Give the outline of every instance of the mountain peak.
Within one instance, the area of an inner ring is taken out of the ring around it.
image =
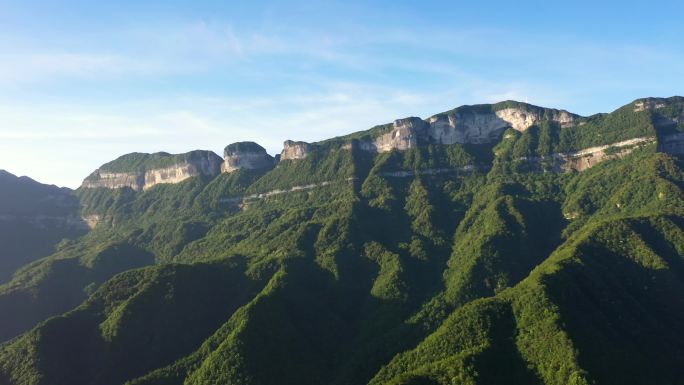
[[[284,143],[284,148],[280,155],[280,160],[287,160],[302,159],[306,157],[311,151],[313,147],[310,143],[299,141],[286,140]]]
[[[226,146],[224,150],[224,156],[229,154],[248,153],[266,153],[266,151],[263,147],[256,143],[251,141],[244,141],[232,143]]]
[[[275,159],[267,153],[263,147],[254,142],[247,141],[232,143],[225,147],[224,152],[224,159],[221,168],[221,172],[232,172],[241,169],[266,169],[274,166]]]

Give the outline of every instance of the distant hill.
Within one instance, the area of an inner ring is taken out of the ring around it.
[[[86,232],[88,228],[79,216],[79,205],[78,200],[69,189],[39,183],[27,177],[18,177],[4,170],[0,170],[0,246],[0,282],[6,281],[16,269],[32,261],[53,253],[58,242],[65,238],[74,238]]]

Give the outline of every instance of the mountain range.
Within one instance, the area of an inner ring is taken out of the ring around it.
[[[612,112],[588,116],[512,101],[459,107],[424,119],[412,117],[315,143],[288,140],[276,157],[254,142],[229,143],[222,156],[201,149],[182,154],[131,152],[96,168],[73,192],[0,171],[0,385],[85,384],[111,385],[288,384],[684,384],[684,120],[684,97],[638,99]]]

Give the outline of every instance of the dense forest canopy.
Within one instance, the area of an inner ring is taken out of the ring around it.
[[[392,130],[390,125],[318,143],[304,159],[287,159],[268,169],[242,169],[212,177],[202,175],[140,191],[123,188],[87,188],[56,192],[75,202],[80,216],[98,218],[92,230],[60,235],[47,252],[39,250],[8,271],[0,289],[0,384],[185,384],[676,384],[684,382],[684,175],[681,155],[659,151],[662,137],[682,132],[684,99],[676,98],[642,99],[610,113],[581,118],[568,127],[546,119],[525,130],[503,129],[494,143],[464,144],[423,143],[415,148],[376,153],[344,144]],[[601,150],[602,158],[581,171],[562,169],[557,154],[644,137],[655,139],[624,147]],[[100,167],[111,172],[167,166],[193,155],[129,154]],[[539,117],[559,113],[513,101],[443,113],[491,112],[514,107],[534,108]],[[47,242],[29,226],[15,243]],[[227,152],[264,150],[249,142],[227,148]],[[32,197],[24,193],[4,200]],[[14,256],[1,254],[3,263]]]

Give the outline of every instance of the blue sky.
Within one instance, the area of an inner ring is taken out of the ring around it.
[[[184,152],[195,149],[210,149],[220,154],[225,144],[252,139],[276,154],[286,139],[314,141],[352,132],[407,116],[427,116],[461,105],[514,99],[588,115],[612,110],[639,97],[684,95],[684,4],[680,1],[601,2],[499,1],[384,1],[344,2],[253,1],[247,2],[213,1],[12,1],[0,0],[0,167],[19,175],[28,175],[44,183],[74,187],[97,166],[127,152]]]

